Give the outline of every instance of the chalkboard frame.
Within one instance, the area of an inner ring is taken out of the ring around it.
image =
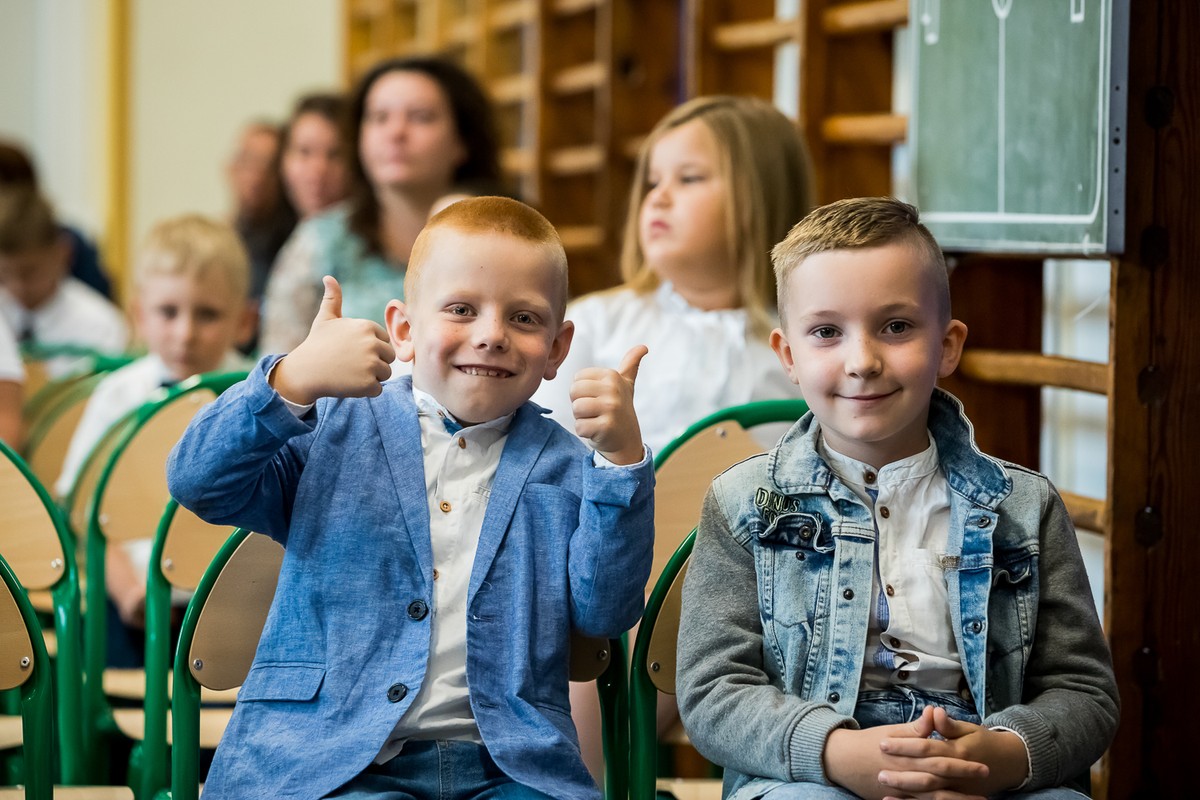
[[[966,149],[947,153],[947,148],[971,148],[978,155],[979,142],[961,137],[920,137],[922,107],[951,116],[963,107],[963,100],[947,90],[940,73],[927,79],[938,90],[922,89],[921,54],[923,27],[929,24],[931,14],[940,14],[943,2],[967,3],[967,0],[912,0],[910,20],[911,97],[908,145],[905,152],[909,201],[921,207],[922,218],[947,251],[1096,256],[1123,253],[1124,242],[1129,0],[1055,0],[1054,6],[1102,12],[1099,39],[1093,40],[1100,49],[1098,74],[1087,78],[1095,88],[1096,106],[1088,111],[1103,116],[1081,145],[1096,149],[1095,172],[1088,171],[1087,180],[1098,196],[1090,213],[1017,212],[971,206],[967,193],[980,191],[978,180],[961,191],[935,179],[936,169],[922,166],[968,157]],[[968,0],[983,13],[1006,16],[1016,2],[1045,4],[1047,0]],[[1004,158],[998,155],[996,185],[1003,206]],[[963,71],[991,66],[977,61],[961,65]],[[962,14],[964,5],[957,5],[954,13]]]

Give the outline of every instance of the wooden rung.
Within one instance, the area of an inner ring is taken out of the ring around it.
[[[476,21],[468,17],[462,17],[453,21],[448,27],[446,33],[447,43],[456,46],[463,46],[468,45],[476,40]]]
[[[534,168],[535,160],[532,153],[526,148],[513,147],[504,149],[501,153],[500,158],[502,169],[509,174],[530,174]]]
[[[907,24],[909,15],[908,0],[868,0],[831,7],[822,14],[822,25],[825,33],[829,36],[836,36],[862,34],[901,27]]]
[[[822,124],[821,133],[826,142],[837,144],[873,144],[888,145],[905,141],[907,130],[907,119],[906,115],[884,114],[847,114],[827,117]]]
[[[600,145],[586,145],[576,147],[561,148],[550,152],[547,156],[547,168],[554,176],[567,176],[599,172],[605,164],[605,151]]]
[[[378,20],[384,16],[388,11],[387,4],[387,0],[360,0],[350,5],[349,16],[355,22],[370,22]]]
[[[516,74],[500,78],[491,82],[488,87],[491,98],[498,105],[510,105],[527,101],[534,95],[535,84],[532,76],[527,74]]]
[[[566,16],[586,11],[597,8],[600,4],[600,0],[555,0],[552,6],[553,12],[560,16]]]
[[[560,95],[575,94],[594,90],[603,85],[607,77],[607,71],[601,62],[590,62],[564,69],[553,76],[550,84],[553,92]]]
[[[599,226],[558,226],[558,232],[565,250],[569,251],[592,250],[602,246],[604,238],[604,230]]]
[[[538,4],[536,0],[513,0],[510,2],[504,3],[491,10],[488,17],[488,27],[493,31],[503,31],[536,21]]]
[[[717,26],[713,32],[712,43],[718,50],[733,51],[757,48],[773,47],[786,42],[799,40],[800,24],[797,19],[784,20],[772,19],[765,19],[746,22],[733,23]]]
[[[1109,364],[1027,352],[970,349],[963,352],[959,370],[967,377],[986,382],[1022,385],[1041,385],[1089,392],[1102,395],[1107,394],[1109,379]]]
[[[1106,533],[1108,528],[1106,503],[1102,500],[1065,492],[1059,492],[1076,528],[1104,533]]]

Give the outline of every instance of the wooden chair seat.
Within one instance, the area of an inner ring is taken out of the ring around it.
[[[53,800],[131,800],[134,796],[132,789],[125,786],[54,786],[53,791]],[[26,796],[24,787],[0,787],[0,800],[23,800]]]
[[[718,779],[699,779],[658,778],[656,782],[656,790],[659,797],[672,797],[676,800],[720,800],[722,793],[722,781]]]
[[[202,708],[200,714],[200,747],[206,749],[215,749],[219,743],[222,735],[232,716],[233,707],[225,708]],[[128,708],[113,709],[113,718],[119,730],[131,740],[141,741],[145,734],[145,718],[143,709]],[[173,744],[172,725],[170,713],[168,711],[167,742],[169,746]]]

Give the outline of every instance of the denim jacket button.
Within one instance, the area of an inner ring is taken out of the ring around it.
[[[799,531],[800,536],[804,539],[810,539],[813,535],[813,528],[809,525],[802,525]]]
[[[981,632],[983,628],[982,622],[978,620],[973,620],[970,625],[970,629],[972,632],[977,634]]]
[[[387,691],[387,697],[390,702],[395,703],[400,702],[407,695],[408,687],[401,683],[395,683]]]
[[[425,618],[428,612],[428,606],[423,600],[414,600],[408,605],[407,610],[408,616],[415,621],[419,621]]]
[[[854,593],[853,589],[848,588],[843,591],[843,595],[844,599],[848,600],[852,600],[854,597]]]
[[[800,561],[804,561],[806,557],[803,551],[798,550],[795,554],[796,559]]]
[[[977,526],[981,528],[986,528],[991,524],[991,520],[986,517],[981,517],[977,522]]]
[[[827,698],[829,702],[835,704],[840,701],[840,694],[837,692],[830,692]]]

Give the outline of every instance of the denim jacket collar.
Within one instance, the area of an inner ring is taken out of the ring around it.
[[[941,465],[951,489],[977,505],[994,511],[1012,491],[1012,480],[997,460],[982,453],[975,443],[972,424],[965,415],[960,401],[945,390],[935,389],[931,401],[928,426],[937,444]],[[819,433],[819,424],[810,411],[792,427],[768,456],[768,474],[776,486],[786,494],[828,493],[834,500],[858,501],[853,492],[840,481],[819,454],[816,439]]]

